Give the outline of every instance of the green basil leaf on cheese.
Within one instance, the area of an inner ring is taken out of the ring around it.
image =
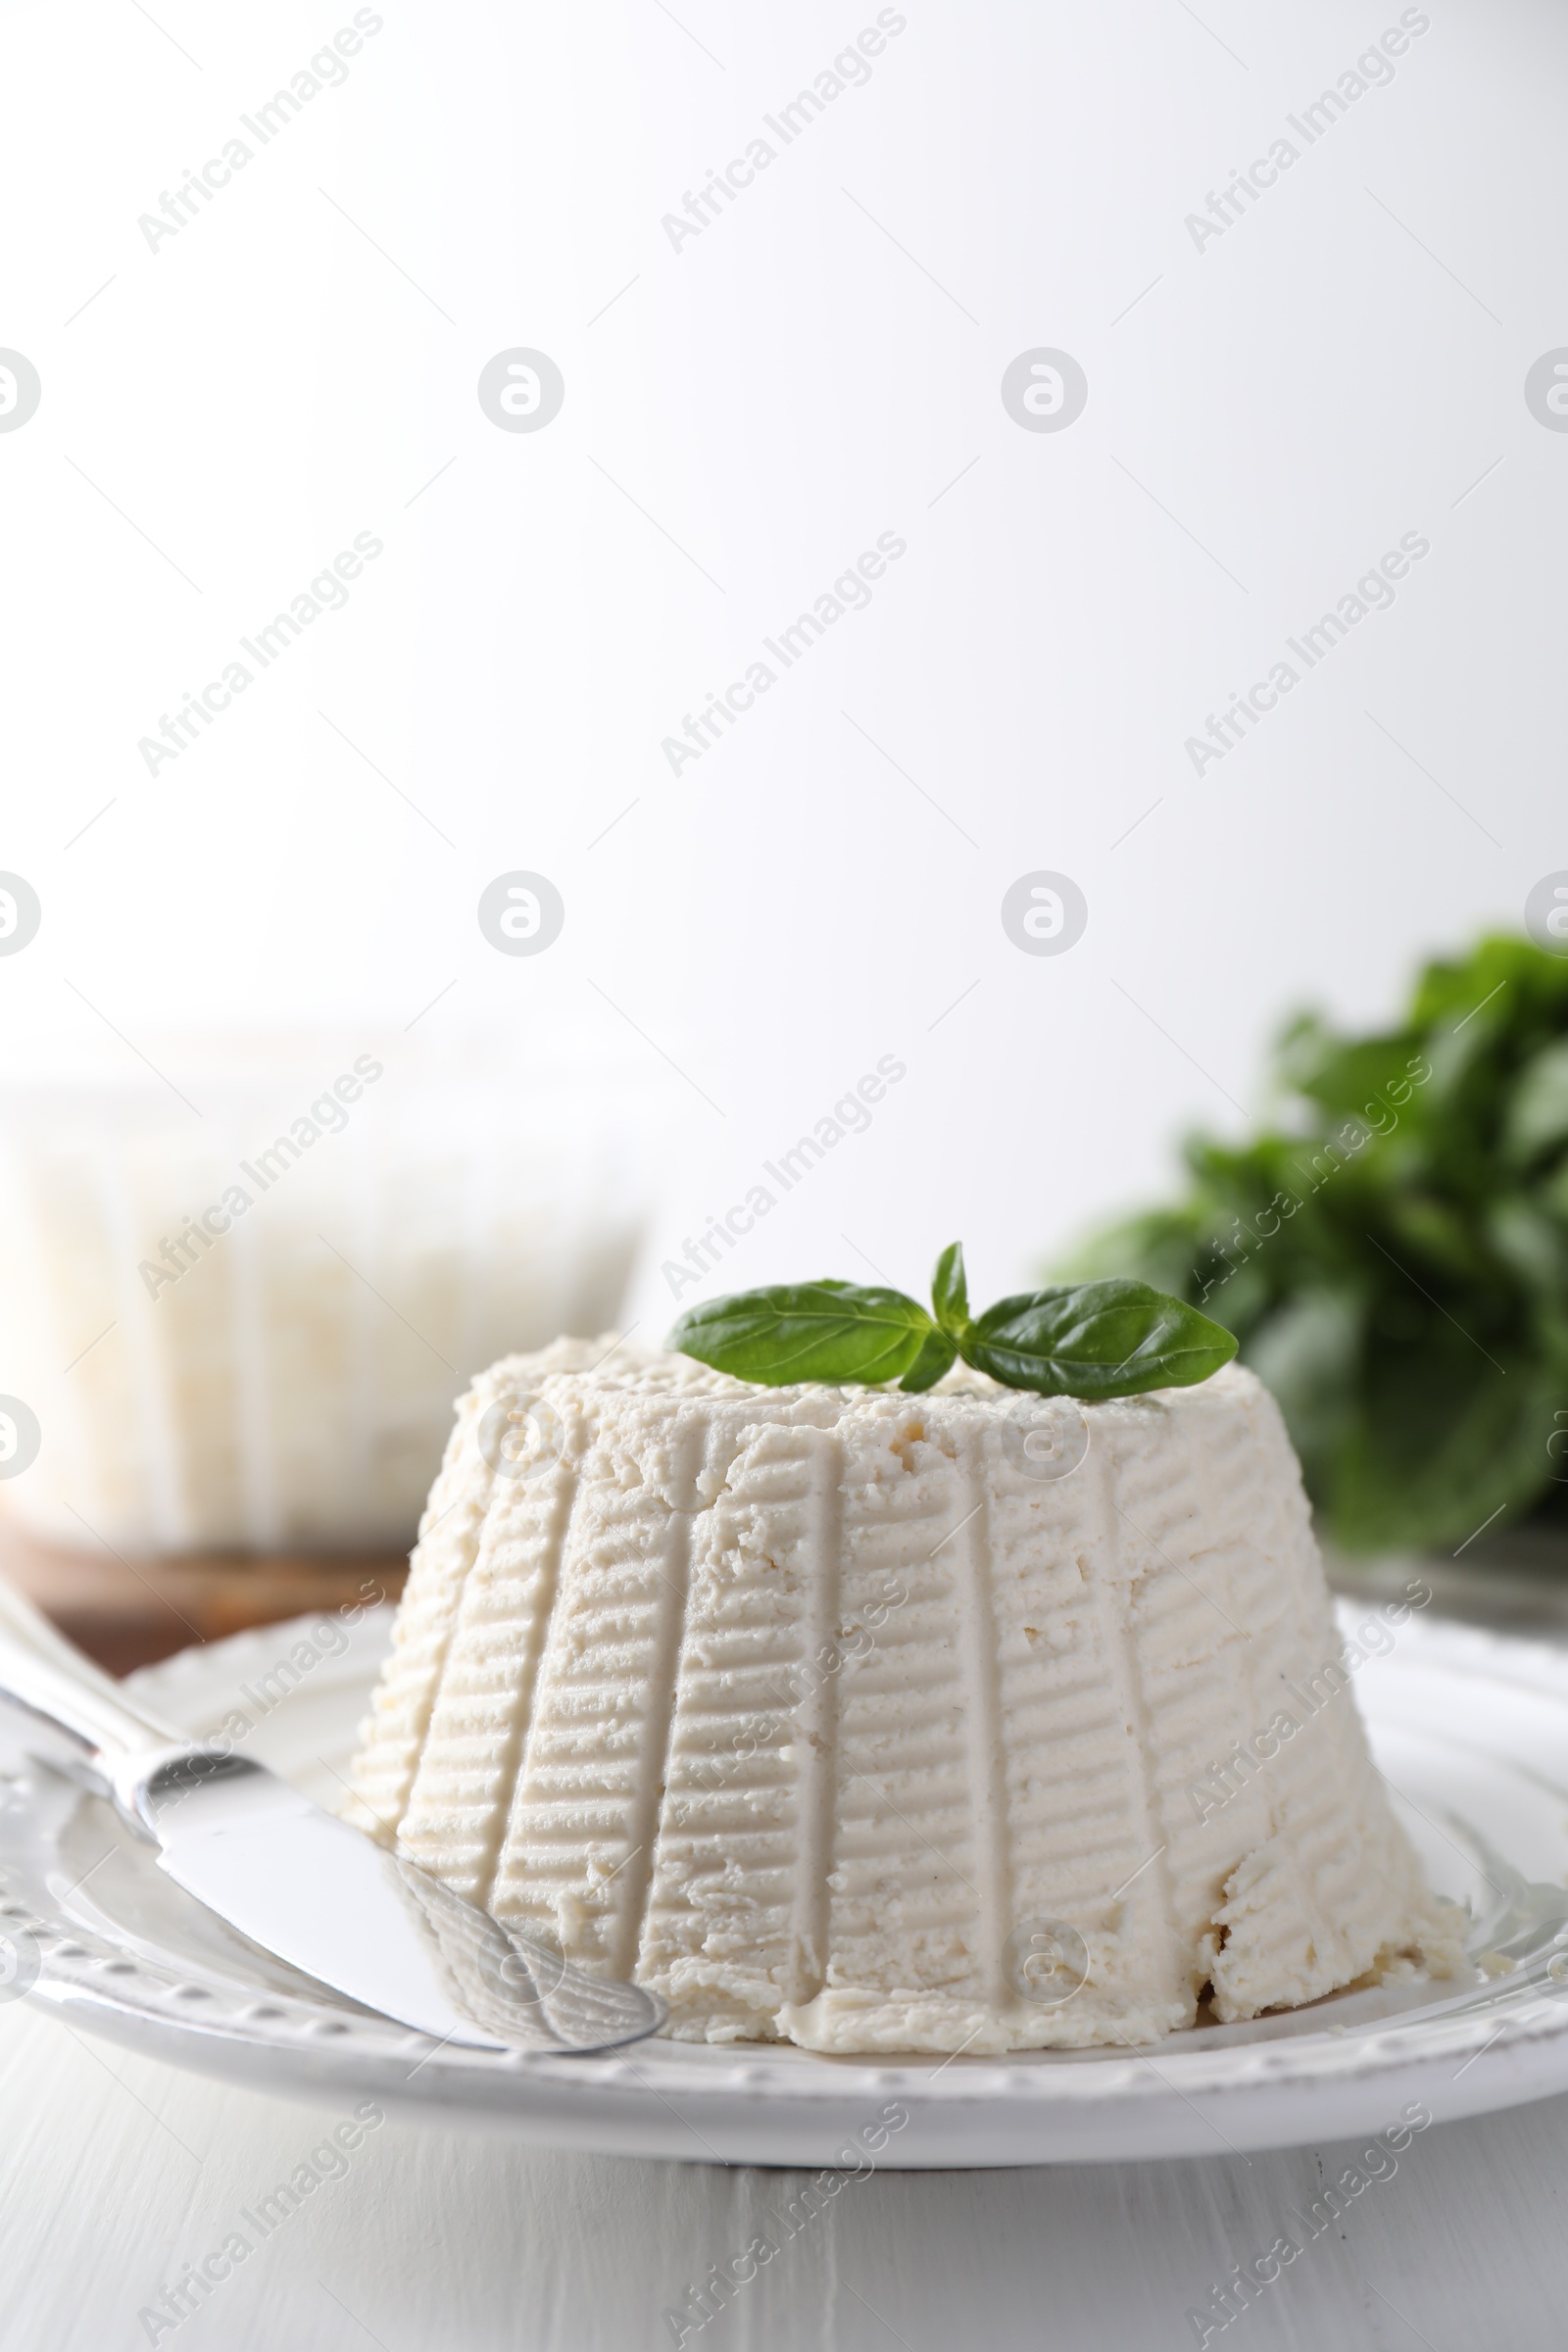
[[[1192,1385],[1207,1379],[1237,1353],[1235,1336],[1183,1302],[1137,1280],[1110,1278],[1077,1286],[1007,1297],[987,1310],[964,1336],[960,1349],[968,1363],[1005,1385],[1046,1395],[1066,1395],[1089,1400],[1136,1395],[1157,1388]]]
[[[827,1280],[790,1285],[776,1285],[721,1298],[686,1310],[669,1333],[666,1346],[735,1377],[772,1387],[811,1382],[829,1385],[884,1383],[901,1379],[920,1365],[929,1340],[937,1336],[929,1314],[912,1299],[891,1289]]]
[[[919,1355],[898,1385],[905,1393],[921,1393],[933,1387],[954,1364],[957,1351],[955,1341],[944,1331],[933,1328],[927,1335]]]
[[[932,1280],[933,1308],[939,1325],[956,1341],[960,1342],[970,1323],[962,1244],[956,1242],[944,1250],[938,1261]]]
[[[942,1379],[957,1357],[1009,1388],[1093,1400],[1201,1382],[1233,1358],[1238,1345],[1232,1334],[1179,1299],[1137,1280],[1113,1278],[1004,1298],[976,1320],[970,1318],[961,1245],[944,1250],[932,1278],[936,1322],[915,1300],[891,1288],[858,1286],[834,1279],[762,1288],[718,1298],[686,1310],[669,1333],[666,1346],[732,1376],[765,1386],[898,1384],[906,1393],[923,1393]]]

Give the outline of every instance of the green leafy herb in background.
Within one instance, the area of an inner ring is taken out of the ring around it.
[[[1463,1546],[1494,1514],[1510,1526],[1530,1511],[1568,1518],[1568,963],[1516,939],[1494,937],[1461,961],[1432,963],[1419,978],[1405,1022],[1383,1036],[1345,1037],[1312,1015],[1287,1029],[1277,1053],[1280,1121],[1240,1147],[1198,1136],[1185,1147],[1192,1184],[1183,1201],[1110,1230],[1077,1256],[1074,1272],[1126,1267],[1223,1319],[1281,1402],[1326,1530],[1347,1550]]]
[[[1046,1395],[1100,1399],[1203,1381],[1236,1353],[1235,1337],[1188,1304],[1136,1280],[1114,1278],[1005,1298],[974,1320],[969,1312],[961,1245],[953,1244],[938,1261],[932,1287],[934,1316],[901,1292],[829,1280],[768,1287],[716,1299],[686,1311],[672,1328],[666,1346],[732,1375],[767,1386],[818,1382],[835,1385],[897,1382],[905,1392],[923,1392],[944,1376],[957,1356],[1006,1386]]]

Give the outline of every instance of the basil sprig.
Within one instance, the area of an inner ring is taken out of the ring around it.
[[[1236,1354],[1233,1334],[1178,1299],[1135,1279],[1113,1278],[1004,1298],[976,1319],[970,1317],[961,1244],[945,1250],[932,1276],[933,1315],[900,1291],[829,1280],[762,1288],[711,1300],[681,1315],[665,1345],[733,1376],[770,1387],[811,1382],[835,1385],[897,1383],[906,1393],[923,1392],[940,1380],[957,1357],[1009,1388],[1093,1400],[1203,1382]]]

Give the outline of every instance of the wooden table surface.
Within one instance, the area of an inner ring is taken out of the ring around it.
[[[86,1653],[117,1676],[155,1662],[194,1642],[217,1640],[251,1627],[372,1600],[399,1598],[407,1573],[406,1554],[337,1554],[307,1556],[197,1554],[135,1559],[101,1548],[94,1553],[55,1548],[32,1538],[13,1522],[0,1519],[0,1574],[21,1589]]]

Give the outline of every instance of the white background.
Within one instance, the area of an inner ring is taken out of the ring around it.
[[[719,220],[675,252],[660,221],[876,17],[874,7],[605,0],[591,9],[389,6],[351,67],[156,253],[136,224],[353,15],[314,4],[242,12],[14,4],[0,35],[0,175],[11,232],[0,336],[41,371],[38,415],[0,442],[0,616],[11,661],[0,856],[44,901],[38,940],[0,969],[0,1037],[8,1062],[191,1026],[403,1025],[455,980],[417,1033],[438,1050],[479,1026],[668,1056],[678,1137],[635,1306],[653,1325],[670,1310],[658,1263],[888,1053],[908,1076],[706,1287],[875,1265],[907,1285],[961,1232],[979,1297],[1017,1282],[1084,1223],[1167,1182],[1174,1134],[1253,1107],[1267,1035],[1302,1000],[1361,1021],[1391,1014],[1416,958],[1519,919],[1529,887],[1567,860],[1559,765],[1565,439],[1526,411],[1525,370],[1568,335],[1560,243],[1567,23],[1545,0],[1432,0],[1429,29],[1239,223],[1199,251],[1183,221],[1399,17],[1397,7],[1130,0],[1102,8],[908,0],[906,30]],[[1197,778],[1183,743],[1409,530],[1433,552],[1240,749]],[[660,743],[886,530],[909,552],[721,744],[672,777]],[[149,776],[136,744],[363,530],[386,552],[196,746]],[[483,885],[516,866],[550,874],[568,908],[562,940],[538,960],[496,955],[474,920]],[[1088,896],[1088,934],[1063,957],[1025,957],[1001,930],[1004,890],[1039,867],[1066,870]],[[1063,433],[1023,432],[1001,405],[1004,367],[1033,345],[1065,347],[1088,372],[1088,410]],[[565,407],[541,433],[503,433],[479,410],[479,368],[511,345],[541,347],[564,371]]]
[[[181,233],[151,251],[136,223],[353,16],[320,0],[230,11],[172,0],[11,1],[0,23],[1,337],[42,374],[37,416],[0,440],[0,626],[7,655],[0,856],[43,900],[38,939],[0,966],[0,1068],[122,1055],[183,1027],[405,1033],[439,1056],[473,1032],[636,1057],[668,1076],[677,1139],[650,1170],[663,1196],[633,1310],[655,1329],[671,1310],[659,1263],[888,1053],[908,1076],[706,1287],[875,1265],[911,1287],[960,1232],[980,1298],[1020,1280],[1082,1224],[1168,1181],[1171,1138],[1194,1120],[1238,1127],[1278,1018],[1306,999],[1356,1021],[1388,1018],[1417,958],[1518,919],[1533,882],[1568,862],[1559,763],[1566,437],[1541,429],[1521,397],[1530,364],[1568,339],[1562,196],[1568,21],[1551,0],[1430,0],[1431,28],[1242,221],[1199,253],[1183,221],[1398,18],[1399,6],[1165,0],[906,0],[907,29],[718,222],[674,253],[660,221],[876,17],[842,0],[766,10],[702,0],[407,7]],[[756,2176],[539,2157],[397,2128],[384,2134],[382,2179],[345,2183],[257,2298],[177,2340],[303,2345],[651,2343],[665,2283],[746,2242]],[[1182,2307],[1268,2239],[1333,2155],[1239,2159],[1196,2165],[869,2182],[794,2283],[807,2337],[760,2303],[712,2340],[942,2343],[1163,2345],[1189,2337]],[[20,2002],[5,2014],[16,2342],[140,2341],[135,2300],[316,2137],[315,2118],[54,2034]],[[1246,2324],[1251,2345],[1403,2344],[1558,2343],[1562,2102],[1443,2130]],[[660,741],[887,529],[909,553],[722,745],[672,778]],[[1199,780],[1183,742],[1409,530],[1432,554],[1246,744]],[[194,748],[149,776],[136,744],[363,530],[386,552]],[[1059,959],[1021,956],[998,919],[1008,884],[1042,866],[1073,874],[1091,908],[1086,937]],[[557,881],[567,926],[539,959],[497,956],[474,920],[484,885],[520,866]],[[1021,432],[998,397],[1004,368],[1038,344],[1078,357],[1090,405],[1062,434]],[[556,358],[566,405],[538,435],[497,431],[474,396],[484,363],[516,344]]]

